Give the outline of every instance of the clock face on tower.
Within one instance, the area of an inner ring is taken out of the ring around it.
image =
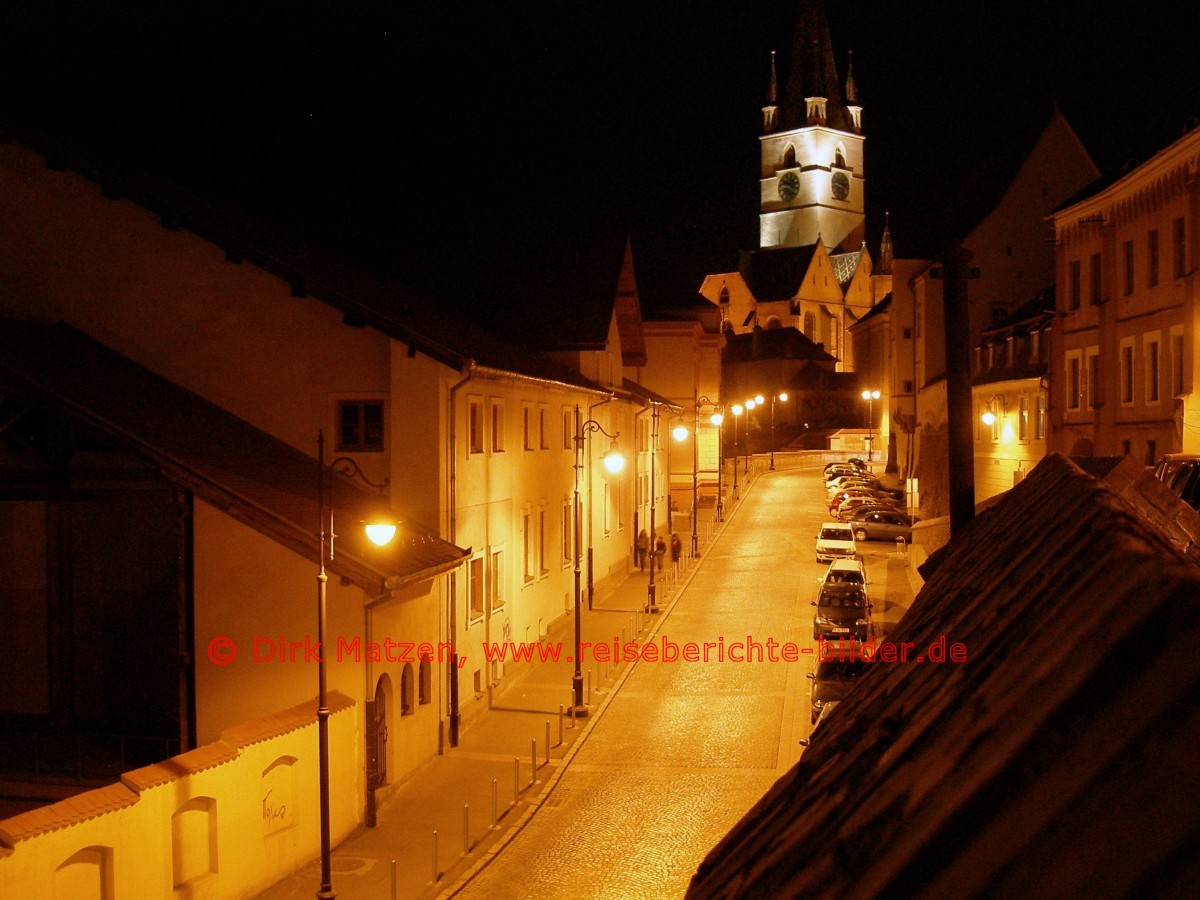
[[[831,185],[832,195],[839,200],[845,200],[848,196],[850,187],[849,180],[845,174],[841,172],[837,172],[832,175]]]
[[[778,187],[779,197],[785,201],[791,201],[797,194],[799,190],[799,180],[796,172],[787,172],[779,178]]]

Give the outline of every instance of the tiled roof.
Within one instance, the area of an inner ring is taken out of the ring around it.
[[[0,844],[11,847],[20,841],[48,832],[67,827],[136,804],[139,795],[123,784],[115,783],[78,794],[60,801],[13,816],[0,822]]]
[[[317,461],[197,395],[153,373],[67,325],[42,325],[8,320],[0,330],[0,372],[6,387],[73,419],[87,429],[151,461],[171,481],[295,551],[316,560],[318,553],[318,470]],[[419,527],[405,524],[386,548],[373,549],[356,529],[346,529],[328,569],[380,594],[386,580],[391,588],[429,578],[459,564],[467,552]],[[367,519],[377,507],[378,498],[342,476],[334,476],[333,497],[335,522]]]
[[[858,269],[865,248],[861,248],[851,252],[830,254],[830,260],[837,280],[844,290],[851,281]]]
[[[757,302],[764,302],[793,299],[797,295],[817,249],[815,244],[798,247],[774,248],[741,252],[739,260],[739,272]]]
[[[240,749],[290,732],[314,722],[317,711],[317,699],[312,700],[255,720],[226,729],[221,733],[221,741]],[[329,690],[326,695],[326,702],[331,714],[352,708],[354,704],[353,700],[337,690]]]
[[[820,345],[815,343],[796,328],[784,327],[771,329],[759,329],[751,333],[737,334],[727,334],[723,358],[727,364],[765,358],[797,359],[830,362],[836,360]]]
[[[1200,571],[1116,493],[1060,455],[1051,455],[922,567],[928,579],[891,639],[928,649],[939,637],[965,645],[966,663],[872,663],[847,698],[818,730],[802,758],[710,853],[693,878],[688,897],[1029,897],[1192,893],[1200,871],[1200,715],[1196,701],[1200,687]]]

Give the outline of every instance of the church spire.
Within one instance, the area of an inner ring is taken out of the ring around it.
[[[875,270],[875,274],[888,275],[892,274],[893,252],[893,248],[890,230],[890,212],[885,212],[885,224],[882,235],[881,240],[879,263]]]
[[[777,101],[778,97],[777,84],[776,51],[772,49],[770,61],[770,70],[767,103],[763,108],[763,121],[764,133],[769,134],[776,130],[778,108]]]
[[[788,69],[788,74],[781,105],[780,129],[788,130],[819,124],[850,132],[850,118],[843,101],[838,81],[828,24],[823,0],[800,0]]]

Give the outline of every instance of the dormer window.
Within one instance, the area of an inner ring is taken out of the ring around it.
[[[806,101],[808,124],[824,124],[826,120],[826,106],[827,98],[821,97],[807,97]]]

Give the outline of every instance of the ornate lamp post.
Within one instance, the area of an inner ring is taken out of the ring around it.
[[[774,451],[775,449],[775,406],[776,400],[783,402],[787,402],[788,396],[785,392],[772,393],[771,404],[770,431],[770,462],[769,469],[774,472],[775,468]]]
[[[327,586],[326,559],[333,560],[335,533],[333,527],[332,483],[326,483],[325,473],[323,432],[318,430],[318,456],[319,571],[317,576],[318,654],[318,707],[317,711],[318,739],[320,839],[321,843],[321,885],[316,895],[319,900],[331,900],[336,896],[331,886],[331,868],[329,744],[328,721],[330,714],[327,702],[327,680],[325,660],[325,636],[327,621]],[[369,480],[355,461],[347,456],[332,460],[330,469],[351,477],[357,477],[370,486],[382,492],[389,482],[376,483]],[[394,522],[380,521],[365,524],[367,537],[378,546],[388,544],[397,530]],[[329,500],[328,532],[326,528],[326,496]]]
[[[873,415],[873,401],[880,398],[880,391],[876,389],[864,390],[861,395],[863,399],[868,401],[868,427],[869,431],[868,442],[868,463],[872,462],[873,454],[874,428]]]
[[[624,459],[618,448],[617,441],[618,434],[610,434],[595,420],[582,421],[580,406],[576,405],[574,411],[574,449],[575,453],[573,509],[574,601],[574,631],[575,647],[572,686],[573,710],[576,717],[586,716],[588,711],[584,703],[583,689],[584,685],[581,668],[581,603],[582,511],[579,486],[580,472],[583,467],[583,448],[586,435],[598,431],[611,439],[610,449],[604,454],[603,461],[606,469],[615,474],[623,469]]]
[[[650,570],[645,611],[652,614],[659,611],[656,602],[656,596],[655,569],[657,564],[656,555],[656,498],[655,465],[658,445],[659,429],[660,405],[650,400],[652,423],[650,453],[650,523],[649,542]]]
[[[750,412],[763,404],[763,398],[760,394],[755,397],[745,401],[745,408],[747,412],[747,419],[745,429],[745,449],[743,474],[748,484],[749,480],[750,433],[751,420]]]

